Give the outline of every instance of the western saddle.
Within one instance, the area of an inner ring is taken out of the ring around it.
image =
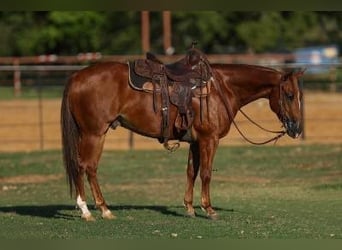
[[[162,136],[159,140],[167,150],[173,150],[174,147],[170,147],[168,143],[170,132],[170,126],[169,111],[170,103],[177,107],[178,113],[174,125],[181,141],[191,141],[191,128],[194,115],[192,105],[192,98],[196,97],[200,99],[200,117],[202,122],[203,98],[209,96],[212,73],[209,62],[203,52],[197,49],[193,46],[187,52],[184,58],[171,64],[165,64],[159,60],[156,56],[151,53],[147,53],[146,59],[139,59],[128,63],[129,67],[129,81],[131,86],[135,89],[142,91],[148,92],[153,94],[153,108],[155,113],[161,110],[162,118],[161,131],[162,129]],[[157,106],[157,95],[160,94],[161,105],[160,110]]]

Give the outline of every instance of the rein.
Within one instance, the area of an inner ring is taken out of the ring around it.
[[[249,121],[257,127],[264,131],[271,133],[278,134],[282,133],[285,131],[280,131],[270,130],[263,127],[254,121],[241,109],[239,109],[239,112]]]
[[[217,89],[220,97],[223,102],[229,118],[230,118],[234,126],[238,132],[242,137],[245,140],[251,144],[256,145],[264,145],[273,141],[276,143],[278,140],[280,138],[286,134],[286,131],[274,131],[263,128],[262,126],[258,124],[254,121],[244,112],[240,109],[239,108],[240,113],[244,115],[251,123],[263,130],[267,132],[277,134],[276,136],[272,138],[262,142],[257,142],[253,141],[246,136],[241,130],[238,126],[234,119],[234,117],[229,100],[222,95],[222,90],[220,85],[216,83],[215,79],[213,82]]]
[[[272,138],[262,142],[256,142],[252,141],[246,137],[237,125],[235,121],[230,117],[232,120],[232,122],[235,127],[241,136],[248,142],[254,145],[263,145],[272,142],[273,140],[275,144],[276,143],[278,139],[285,135],[286,133],[287,132],[283,130],[281,131],[275,131],[267,129],[263,127],[254,121],[244,112],[240,109],[239,108],[240,113],[244,115],[251,123],[264,131],[275,134],[277,134],[276,136]]]

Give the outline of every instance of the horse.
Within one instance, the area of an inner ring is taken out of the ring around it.
[[[129,65],[122,62],[100,62],[82,69],[72,74],[64,90],[61,108],[61,123],[63,154],[63,160],[71,196],[75,196],[77,205],[82,213],[81,217],[87,221],[95,220],[87,207],[83,177],[87,177],[95,204],[104,219],[113,219],[117,217],[109,210],[101,191],[97,176],[97,170],[107,131],[120,126],[144,136],[155,138],[162,138],[162,132],[161,124],[163,118],[161,112],[154,112],[152,94],[135,90],[128,84],[129,78]],[[187,178],[184,199],[185,212],[188,217],[196,217],[193,201],[193,192],[195,180],[200,172],[201,186],[201,207],[209,219],[217,219],[218,215],[211,204],[210,193],[210,185],[213,166],[213,160],[221,138],[227,135],[234,121],[235,116],[241,107],[260,98],[268,98],[270,108],[281,123],[285,133],[292,138],[296,138],[302,133],[302,91],[299,84],[299,78],[303,75],[304,70],[288,72],[261,66],[238,64],[210,64],[212,72],[210,93],[206,98],[208,109],[200,111],[201,104],[198,98],[192,98],[191,103],[194,112],[188,156],[186,174]],[[174,124],[178,111],[176,106],[170,105],[169,122]],[[179,140],[178,135],[171,126],[169,133],[169,140]]]

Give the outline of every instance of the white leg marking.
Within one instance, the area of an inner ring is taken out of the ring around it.
[[[81,209],[82,213],[82,217],[86,218],[91,216],[91,214],[89,210],[88,209],[86,202],[81,199],[80,195],[78,195],[77,200],[77,206]]]
[[[300,98],[300,94],[299,90],[297,96],[298,100],[299,110],[301,110],[301,103]]]

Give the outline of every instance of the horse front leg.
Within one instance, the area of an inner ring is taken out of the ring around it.
[[[187,181],[185,194],[184,199],[184,205],[187,211],[187,215],[191,217],[195,217],[195,211],[193,205],[193,193],[194,185],[196,178],[198,174],[200,164],[199,159],[199,146],[197,142],[193,142],[190,144],[189,151],[188,159],[187,172]]]
[[[201,196],[201,204],[202,210],[207,213],[208,218],[213,219],[217,219],[218,216],[216,212],[212,207],[210,197],[210,185],[212,170],[212,166],[217,147],[219,142],[218,138],[207,138],[199,142],[200,158],[200,175],[202,183]]]

